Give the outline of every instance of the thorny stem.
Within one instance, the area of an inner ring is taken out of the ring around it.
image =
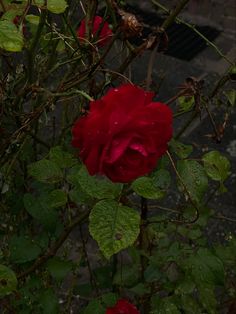
[[[202,102],[206,110],[209,117],[211,123],[214,130],[215,135],[217,142],[220,142],[220,137],[215,121],[209,108],[206,101],[203,100]]]
[[[168,18],[164,21],[161,27],[162,28],[165,30],[174,22],[177,16],[182,10],[185,6],[190,0],[184,0],[180,1],[176,7],[171,13]],[[169,14],[169,11],[168,12]]]

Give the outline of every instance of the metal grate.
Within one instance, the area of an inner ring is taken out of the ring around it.
[[[167,32],[169,39],[169,45],[167,50],[165,54],[172,56],[176,58],[189,61],[195,57],[199,53],[203,51],[207,46],[206,42],[197,34],[191,29],[185,25],[177,23],[173,23],[167,30]],[[130,7],[126,10],[134,14],[143,21],[146,25],[153,26],[160,26],[165,19],[154,13],[147,13],[137,8]],[[209,41],[214,41],[216,37],[220,34],[219,30],[209,26],[201,26],[195,25],[196,29],[204,35]],[[143,33],[143,37],[136,38],[131,41],[136,45],[140,45],[150,32],[150,27],[144,27]]]

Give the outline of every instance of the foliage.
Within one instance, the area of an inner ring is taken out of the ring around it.
[[[214,218],[234,222],[232,218],[217,214],[209,204],[211,197],[227,192],[227,181],[231,174],[231,166],[226,154],[222,153],[222,149],[203,152],[197,150],[197,144],[182,138],[183,132],[196,117],[200,118],[206,112],[214,132],[206,139],[221,140],[231,111],[235,105],[235,90],[227,84],[236,70],[231,64],[225,75],[215,82],[213,91],[201,90],[198,80],[188,78],[178,94],[170,98],[169,105],[177,99],[177,107],[173,106],[175,118],[182,117],[180,129],[176,130],[166,152],[152,172],[129,183],[114,183],[104,176],[99,175],[91,176],[71,145],[71,129],[75,122],[87,114],[90,106],[101,104],[101,98],[110,87],[129,81],[126,70],[134,59],[152,49],[144,90],[156,89],[156,84],[150,81],[152,64],[156,52],[155,47],[179,13],[178,7],[172,10],[158,32],[153,31],[140,46],[135,46],[132,39],[138,37],[144,25],[127,11],[126,1],[101,1],[105,10],[98,8],[98,1],[82,1],[50,0],[19,1],[3,0],[0,4],[0,52],[1,56],[0,93],[0,199],[1,218],[0,223],[0,313],[43,314],[65,313],[104,314],[107,308],[113,308],[119,299],[128,299],[142,314],[179,313],[218,313],[233,304],[236,297],[235,281],[236,237],[229,232],[222,243],[209,237],[207,229]],[[103,26],[99,26],[96,35],[92,33],[91,22],[98,13],[113,36],[99,45],[99,33]],[[221,103],[225,118],[218,128],[208,105]],[[81,19],[88,27],[82,41],[76,36]],[[137,134],[143,135],[145,129],[149,138],[148,127],[142,124]],[[119,56],[114,64],[110,61],[117,47]],[[91,149],[95,147],[94,139],[90,137]],[[192,120],[184,119],[193,112]],[[182,8],[188,1],[180,1]]]

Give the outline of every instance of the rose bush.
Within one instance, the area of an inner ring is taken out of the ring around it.
[[[123,299],[119,299],[121,300],[118,300],[114,307],[111,308],[107,308],[106,313],[104,314],[140,314],[140,313],[134,305],[130,303],[127,300]]]
[[[92,101],[90,105],[90,111],[87,116],[80,118],[75,124],[72,131],[73,135],[72,145],[80,150],[79,155],[91,175],[98,174],[104,174],[114,182],[129,182],[152,171],[155,167],[159,158],[166,152],[168,142],[172,136],[172,112],[170,108],[162,103],[152,101],[154,93],[145,91],[139,87],[129,84],[124,84],[117,88],[110,89],[106,95],[99,100]]]
[[[106,45],[110,40],[113,34],[111,28],[110,30],[109,25],[105,20],[104,22],[103,18],[97,15],[97,16],[94,17],[93,23],[91,22],[89,23],[93,24],[92,27],[91,32],[92,38],[96,38],[98,40],[97,42],[98,46],[102,47]],[[77,30],[77,35],[79,39],[83,41],[86,37],[86,22],[84,18],[81,23],[78,29]]]

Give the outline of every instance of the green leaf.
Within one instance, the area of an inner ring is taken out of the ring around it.
[[[192,153],[193,149],[192,145],[187,145],[180,142],[174,139],[172,139],[169,143],[169,147],[171,148],[172,152],[176,154],[179,158],[183,159],[186,158]]]
[[[27,238],[23,236],[13,236],[10,240],[9,246],[10,250],[10,257],[11,261],[18,264],[27,262],[31,261],[35,259],[40,255],[41,251],[40,247],[30,239]]]
[[[55,258],[50,259],[47,264],[47,268],[53,278],[59,281],[63,280],[71,269],[72,269],[72,263],[69,261],[63,260],[58,257],[53,257]]]
[[[58,314],[59,312],[59,304],[58,299],[53,290],[52,289],[48,289],[44,291],[43,291],[39,297],[39,304],[43,311],[43,314]]]
[[[63,179],[63,174],[61,170],[58,165],[54,162],[50,160],[42,159],[42,160],[35,162],[28,166],[28,170],[29,174],[37,180],[42,182],[49,183],[54,183],[59,182]]]
[[[177,305],[174,302],[173,298],[169,297],[167,297],[163,299],[161,299],[153,297],[152,300],[152,309],[150,314],[179,314],[181,313],[178,309]]]
[[[190,110],[193,106],[194,104],[194,97],[192,96],[188,97],[190,96],[181,96],[177,98],[179,99],[178,100],[181,110],[186,111]]]
[[[232,89],[230,90],[224,92],[224,93],[227,98],[227,99],[231,106],[235,106],[236,102],[236,90]]]
[[[111,182],[111,181],[104,177],[100,177],[90,176],[85,167],[83,166],[78,172],[77,174],[72,175],[74,178],[74,182],[78,184],[79,184],[80,189],[81,187],[85,192],[87,194],[94,198],[101,199],[109,198],[112,199],[117,197],[120,193],[122,189],[123,185],[121,184],[116,184]]]
[[[129,291],[137,295],[138,296],[142,296],[148,294],[146,293],[150,293],[150,287],[147,286],[143,283],[138,283],[138,284],[131,288],[129,288]]]
[[[45,201],[49,208],[56,208],[61,207],[65,205],[66,205],[67,201],[67,195],[65,191],[58,189],[52,191],[44,198],[44,202],[45,204]]]
[[[104,314],[106,310],[104,306],[103,307],[100,301],[95,299],[95,300],[90,301],[89,303],[83,312],[83,314]]]
[[[165,195],[165,191],[162,190],[156,186],[153,179],[149,177],[140,177],[133,182],[131,186],[134,191],[139,195],[146,198],[151,199],[160,199],[164,197]]]
[[[32,194],[26,193],[28,194],[25,194],[23,199],[24,203],[24,206],[27,211],[32,217],[36,219],[42,224],[49,230],[54,230],[56,226],[58,219],[58,214],[53,207],[52,209],[48,206],[53,204],[51,203],[47,204],[49,203],[43,201],[43,198],[35,198]]]
[[[85,284],[80,284],[75,287],[74,290],[76,293],[77,294],[81,296],[81,298],[86,298],[86,299],[90,297],[91,297],[91,296],[94,291],[94,287],[89,283],[83,283]]]
[[[224,267],[222,261],[215,255],[209,250],[205,248],[200,248],[195,256],[191,256],[187,261],[186,264],[188,271],[194,279],[195,282],[202,285],[203,283],[213,285],[223,285],[224,283]]]
[[[181,296],[181,307],[184,311],[185,314],[202,314],[202,313],[201,309],[199,305],[194,298],[188,295],[185,294]]]
[[[36,5],[40,7],[40,6],[44,6],[45,0],[35,0],[32,2]]]
[[[204,169],[197,161],[191,160],[179,160],[177,163],[177,169],[182,180],[191,196],[194,201],[200,202],[208,186],[208,180]],[[182,192],[183,190],[183,186],[180,181],[179,183],[179,188]]]
[[[0,48],[12,52],[18,52],[22,50],[24,42],[23,33],[14,25],[12,21],[6,20],[0,20]]]
[[[137,237],[139,233],[139,228],[140,218],[138,213],[133,209],[119,204],[115,201],[111,200],[102,200],[95,205],[90,214],[89,221],[90,219],[89,228],[90,232],[92,236],[98,243],[99,247],[106,258],[109,259],[113,254],[117,253],[121,250],[133,244]]]
[[[40,20],[40,17],[38,15],[28,14],[28,16],[27,14],[25,18],[26,20],[26,21],[34,25],[38,25]]]
[[[58,166],[63,169],[65,168],[69,168],[73,166],[78,163],[77,159],[74,158],[73,155],[67,152],[64,152],[60,146],[54,146],[56,147],[52,147],[49,153],[49,156],[50,160],[57,164],[57,166]]]
[[[227,246],[225,243],[221,245],[218,244],[215,248],[215,252],[218,257],[223,261],[224,261],[224,265],[232,268],[233,267],[235,266],[236,254],[236,240],[232,239],[234,240],[230,240],[228,244],[227,242]]]
[[[127,265],[123,265],[122,268],[118,268],[118,269],[113,279],[113,284],[119,286],[131,287],[135,285],[140,281],[139,274],[140,271],[139,266],[138,264],[129,264]]]
[[[17,279],[15,273],[9,268],[4,265],[0,265],[0,296],[5,296],[11,293],[16,290],[17,284]]]
[[[14,19],[17,15],[20,16],[24,13],[24,11],[23,6],[21,9],[18,5],[17,7],[13,7],[13,9],[9,9],[1,16],[1,20],[7,20],[11,22],[12,23]]]
[[[66,1],[64,0],[48,0],[47,2],[47,6],[48,10],[52,12],[53,13],[59,14],[64,12],[66,10],[67,6],[68,6]]]
[[[169,171],[168,171],[164,169],[159,169],[153,173],[151,177],[152,177],[153,182],[155,186],[161,189],[165,189],[164,190],[168,188],[171,182],[171,177]]]
[[[113,307],[116,303],[118,298],[117,294],[109,292],[110,293],[107,293],[101,296],[101,302],[105,305],[106,309],[108,307]]]
[[[76,204],[84,204],[88,205],[91,202],[92,198],[92,197],[87,194],[81,187],[79,187],[74,189],[73,189],[69,191],[69,196],[70,200]]]
[[[107,266],[102,266],[94,269],[93,271],[95,279],[100,290],[101,289],[112,289],[112,269],[109,265]]]
[[[150,264],[145,270],[144,274],[144,278],[146,282],[150,283],[156,281],[157,281],[162,277],[162,273],[158,267],[154,264]]]
[[[205,169],[208,176],[212,179],[216,181],[222,181],[222,182],[229,176],[230,172],[230,163],[228,159],[220,154],[220,152],[216,151],[211,151],[203,156],[203,160]]]
[[[196,286],[191,277],[189,276],[185,276],[183,280],[179,282],[179,283],[175,290],[175,294],[180,295],[189,294],[193,292]]]
[[[199,299],[202,305],[207,311],[207,313],[212,314],[216,314],[216,309],[217,303],[214,292],[214,286],[203,285],[199,285],[198,287],[199,295]]]

